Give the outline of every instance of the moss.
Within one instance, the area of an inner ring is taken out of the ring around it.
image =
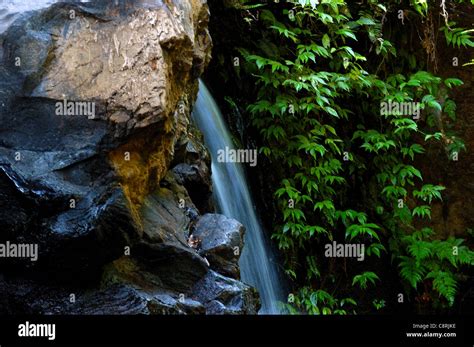
[[[120,184],[127,199],[133,217],[138,226],[142,228],[141,218],[139,212],[146,196],[151,192],[156,189],[160,181],[166,174],[172,156],[173,138],[168,132],[163,133],[156,131],[145,130],[131,137],[129,141],[109,153],[109,158],[113,167],[118,175]]]
[[[106,287],[113,284],[132,284],[146,291],[152,291],[156,289],[156,286],[162,286],[161,280],[155,275],[151,274],[140,267],[140,265],[133,259],[127,256],[124,256],[105,266],[102,279],[102,286]]]

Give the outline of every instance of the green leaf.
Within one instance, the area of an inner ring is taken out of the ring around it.
[[[330,39],[328,35],[326,34],[325,33],[322,39],[323,46],[326,48],[329,48],[330,46]]]
[[[402,278],[408,281],[412,287],[416,289],[418,284],[422,279],[426,270],[423,266],[417,262],[414,258],[404,256],[400,256],[402,260],[399,265]]]
[[[431,245],[429,242],[421,241],[417,241],[408,246],[408,250],[411,255],[418,261],[422,260],[428,257],[432,254],[431,249]]]
[[[369,283],[370,283],[375,285],[375,280],[380,280],[380,278],[373,272],[368,271],[361,274],[354,276],[352,283],[352,287],[353,286],[357,283],[360,287],[360,288],[364,290],[367,289]]]
[[[431,207],[427,205],[422,205],[424,206],[418,206],[413,209],[412,214],[414,216],[418,216],[422,218],[426,217],[427,215],[430,220],[431,218]]]
[[[351,240],[360,235],[367,235],[379,241],[380,241],[379,237],[377,233],[374,229],[379,229],[381,228],[377,225],[372,223],[368,223],[364,224],[354,224],[350,226],[346,229],[346,232],[345,237],[350,239]]]
[[[428,273],[426,277],[433,279],[433,288],[438,291],[439,295],[444,297],[448,302],[451,307],[453,305],[455,296],[457,291],[457,282],[451,273],[444,271],[436,270],[438,271],[432,271]]]
[[[358,20],[357,19],[357,23],[361,25],[376,25],[375,21],[372,18],[362,17]]]
[[[337,31],[336,30],[336,34],[346,37],[349,37],[357,41],[357,39],[355,35],[351,30],[347,29],[341,29]]]
[[[337,118],[339,118],[339,116],[336,110],[331,107],[326,107],[324,108],[326,112],[327,112],[331,115]]]
[[[455,86],[459,86],[463,84],[463,83],[460,79],[454,78],[449,78],[444,81],[444,82],[447,87],[450,88],[454,85]]]

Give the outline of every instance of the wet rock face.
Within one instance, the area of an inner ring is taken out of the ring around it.
[[[194,289],[194,294],[193,298],[204,303],[208,314],[257,314],[259,309],[258,296],[255,289],[248,286],[240,282],[221,275],[211,270],[201,281],[197,283]]]
[[[211,41],[207,30],[208,10],[205,0],[169,1],[122,1],[83,3],[56,3],[40,10],[15,14],[15,18],[0,36],[0,199],[0,242],[36,243],[39,250],[38,261],[33,263],[23,259],[0,259],[0,297],[10,299],[0,301],[0,311],[28,313],[185,313],[254,312],[253,297],[245,294],[250,288],[237,281],[232,282],[236,301],[217,296],[210,298],[194,295],[193,290],[205,291],[207,285],[215,287],[232,279],[212,275],[205,256],[189,245],[188,237],[201,213],[212,211],[210,169],[210,160],[197,132],[190,124],[190,114],[197,92],[197,80],[210,60]],[[61,304],[72,289],[85,295],[77,305]],[[216,271],[236,277],[236,262],[213,267]],[[208,305],[210,300],[224,306],[220,311]],[[34,300],[34,292],[43,293]],[[0,15],[5,16],[5,10],[0,8]]]
[[[221,273],[233,278],[240,279],[240,272],[238,262],[243,246],[243,238],[245,230],[244,226],[236,220],[217,214],[206,214],[200,218],[196,225],[193,235],[200,240],[200,253],[207,258],[212,268]]]

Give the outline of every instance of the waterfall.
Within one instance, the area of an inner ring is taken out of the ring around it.
[[[277,303],[284,300],[284,292],[273,255],[255,210],[255,206],[247,182],[242,164],[229,162],[217,162],[217,152],[226,148],[235,149],[219,108],[204,83],[200,80],[198,97],[193,112],[193,117],[197,125],[203,134],[205,142],[211,154],[212,162],[212,178],[215,200],[221,213],[240,221],[246,228],[244,248],[240,259],[241,277],[242,281],[256,287],[260,294],[262,306],[260,313],[267,314],[275,314],[283,312]]]

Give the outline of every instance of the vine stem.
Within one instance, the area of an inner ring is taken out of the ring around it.
[[[448,18],[449,16],[447,11],[446,8],[445,0],[441,0],[440,6],[441,8],[441,14],[444,18],[445,24],[447,28],[447,29],[451,30],[451,29],[448,23]]]

